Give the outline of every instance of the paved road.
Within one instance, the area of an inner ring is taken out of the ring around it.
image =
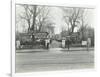
[[[71,51],[69,52],[57,50],[48,50],[50,51],[38,52],[34,52],[20,53],[16,53],[16,72],[26,72],[41,71],[56,70],[61,70],[72,69],[76,69],[89,68],[93,68],[94,64],[94,58],[93,51],[79,51],[71,52]]]

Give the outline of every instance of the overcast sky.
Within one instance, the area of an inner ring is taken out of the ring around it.
[[[55,23],[54,27],[55,25],[55,30],[54,28],[55,32],[54,30],[55,34],[56,34],[60,33],[63,26],[64,29],[67,29],[67,25],[64,21],[63,16],[64,12],[61,8],[57,7],[50,7],[50,14],[52,18],[52,21]],[[90,25],[88,26],[94,27],[93,19],[94,15],[94,10],[92,9],[88,9],[86,12],[86,17],[85,15],[86,22]],[[24,9],[20,6],[17,5],[16,8],[16,22],[17,22],[19,18],[18,19],[18,15],[22,13]],[[20,32],[21,30],[22,32],[23,28],[22,26],[24,25],[25,28],[27,28],[27,24],[25,25],[20,22],[24,22],[26,21],[21,21],[17,23],[16,30],[17,28]],[[77,30],[76,28],[75,30]]]

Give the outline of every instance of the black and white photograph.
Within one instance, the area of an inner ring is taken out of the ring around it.
[[[94,8],[85,7],[81,7],[61,6],[57,6],[45,5],[25,4],[15,4],[15,73],[24,73],[40,71],[47,71],[66,70],[77,70],[82,69],[80,70],[87,69],[93,69],[95,65],[94,56],[95,58],[94,52],[95,54],[95,37],[94,18]]]

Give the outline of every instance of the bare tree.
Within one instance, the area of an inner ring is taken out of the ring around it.
[[[81,25],[79,29],[79,31],[82,37],[81,36],[81,40],[85,40],[84,39],[86,35],[84,35],[86,31],[88,24],[84,22],[87,20],[84,20],[85,14],[84,15],[85,11],[82,15],[81,20]]]
[[[73,33],[74,32],[74,28],[77,27],[77,24],[79,24],[80,23],[80,19],[81,19],[83,13],[83,9],[80,8],[66,8],[64,9],[65,15],[64,18],[66,23],[67,23],[68,27],[69,28],[69,25],[71,25],[71,29],[70,30],[71,30],[71,33]],[[69,29],[68,30],[69,30]]]
[[[42,27],[46,24],[45,22],[49,22],[47,21],[49,19],[49,10],[48,7],[45,7],[45,6],[40,6],[40,7],[38,7],[38,12],[39,13],[36,19],[37,22],[38,30],[40,32]],[[42,10],[40,11],[40,10]],[[40,12],[40,13],[39,12]]]
[[[48,15],[49,11],[48,7],[44,6],[30,5],[21,5],[24,9],[25,10],[23,14],[21,15],[19,15],[21,19],[23,19],[27,21],[28,25],[28,33],[30,30],[33,31],[37,30],[36,28],[37,28],[37,25],[39,29],[38,30],[38,31],[41,31],[42,26],[43,26],[45,21],[46,21],[47,18],[48,20]]]
[[[30,31],[31,27],[31,23],[32,13],[31,13],[28,5],[20,5],[24,8],[24,12],[21,16],[21,14],[19,15],[21,19],[23,19],[27,21],[28,25],[28,31]]]
[[[34,5],[32,10],[31,11],[33,15],[33,21],[31,29],[31,30],[35,31],[34,30],[36,19],[36,15],[37,17],[36,13],[37,9],[37,5]],[[35,11],[32,11],[33,10]]]

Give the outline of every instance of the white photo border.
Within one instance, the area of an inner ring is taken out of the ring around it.
[[[45,5],[49,6],[47,5],[52,6],[58,6],[72,7],[79,7],[84,8],[82,7],[87,8],[97,9],[96,8],[96,6],[94,5],[89,5],[85,4],[87,5],[83,4],[77,4],[65,3],[57,3],[53,2],[55,3],[51,2],[52,3],[48,2],[42,2],[44,3],[33,0],[12,0],[12,5],[11,3],[12,7],[11,6],[12,10],[12,18],[11,16],[12,20],[11,18],[12,22],[12,29],[11,27],[12,31],[11,33],[12,39],[12,45],[11,43],[12,47],[12,56],[11,54],[12,58],[12,64],[11,62],[12,66],[11,71],[12,72],[12,76],[15,77],[25,77],[23,76],[33,77],[33,75],[37,75],[38,73],[42,74],[42,72],[38,72],[24,73],[15,73],[15,66],[16,68],[15,63],[15,57],[16,59],[15,54],[15,18],[16,8],[16,4],[28,4],[41,5]],[[80,72],[78,71],[82,72],[80,71],[85,72],[86,71],[87,72],[92,70],[90,69],[82,70],[84,69],[80,70],[76,71],[78,70],[74,70],[64,71],[66,74],[66,72],[71,74],[73,72]],[[61,71],[54,71],[58,73],[64,73]],[[94,22],[95,24],[95,19]],[[93,69],[92,72],[94,71]],[[44,72],[47,73],[49,72]],[[67,4],[67,6],[65,5]],[[54,72],[53,70],[52,72]]]

